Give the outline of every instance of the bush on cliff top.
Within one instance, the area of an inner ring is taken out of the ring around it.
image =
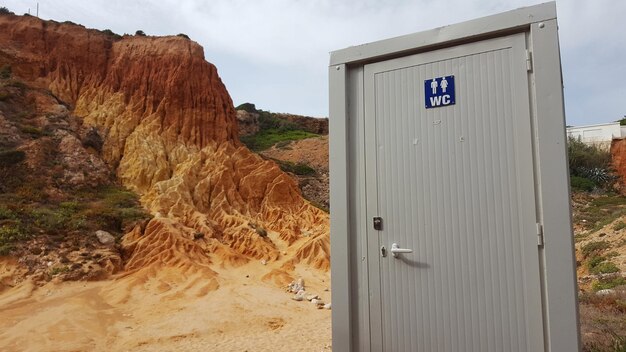
[[[250,149],[254,151],[260,151],[265,150],[277,143],[283,141],[299,140],[309,138],[316,137],[319,135],[300,130],[291,130],[269,129],[267,130],[262,130],[257,134],[248,136],[240,137],[241,142],[245,144]]]
[[[572,188],[577,189],[589,190],[589,183],[582,180],[581,177],[592,182],[595,186],[604,187],[608,187],[615,179],[611,165],[612,160],[610,151],[602,149],[594,145],[587,145],[577,138],[569,137],[567,142],[568,147],[569,167],[572,178]],[[572,177],[577,177],[580,179],[575,179]]]
[[[242,104],[241,104],[234,109],[238,110],[242,110],[245,111],[249,113],[255,113],[257,112],[255,104],[251,103],[244,103]]]
[[[15,13],[11,11],[6,7],[0,7],[0,15],[15,15]]]

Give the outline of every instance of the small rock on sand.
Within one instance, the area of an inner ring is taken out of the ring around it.
[[[115,242],[115,238],[109,233],[105,231],[99,230],[95,233],[100,243],[109,246],[114,244]]]
[[[601,296],[611,295],[615,293],[615,290],[611,289],[603,289],[596,292],[596,295]]]
[[[314,294],[310,294],[312,295],[307,295],[306,298],[308,301],[312,301],[313,299],[317,299],[319,298],[318,295]]]
[[[331,303],[328,303],[324,305],[324,309],[330,310],[331,308]]]

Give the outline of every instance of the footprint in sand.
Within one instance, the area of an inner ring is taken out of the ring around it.
[[[277,330],[281,328],[285,325],[285,321],[281,318],[272,318],[267,322],[267,326],[272,330]]]

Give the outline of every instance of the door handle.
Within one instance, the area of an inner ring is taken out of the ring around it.
[[[399,253],[412,253],[413,251],[412,249],[402,248],[401,249],[397,243],[393,243],[390,250],[394,258],[397,258]]]

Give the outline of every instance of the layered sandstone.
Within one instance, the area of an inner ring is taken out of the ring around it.
[[[620,190],[622,194],[626,194],[626,139],[612,139],[610,150],[612,159],[612,165],[619,178],[618,183],[620,186]]]
[[[34,17],[0,16],[0,66],[10,65],[15,76],[37,86],[48,90],[70,106],[73,113],[82,118],[86,126],[93,126],[105,138],[101,156],[114,169],[122,183],[140,194],[142,202],[155,216],[144,233],[134,232],[126,236],[125,242],[129,255],[127,270],[138,270],[155,264],[202,268],[212,263],[227,265],[244,263],[253,258],[269,261],[286,259],[291,264],[303,263],[328,269],[328,216],[301,198],[297,184],[274,164],[252,153],[238,142],[236,114],[231,100],[214,66],[205,60],[202,47],[183,37],[110,36],[98,31],[75,25],[40,20]],[[285,252],[278,250],[279,244],[293,247],[294,258],[283,258]]]

